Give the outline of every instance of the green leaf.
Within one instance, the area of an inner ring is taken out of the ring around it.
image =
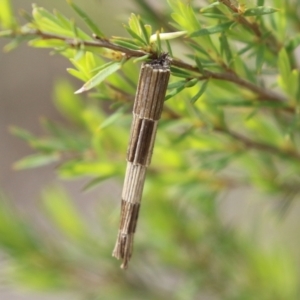
[[[0,3],[0,24],[2,28],[7,29],[16,29],[17,25],[17,23],[13,14],[13,11],[11,6],[11,2],[8,0],[1,0]]]
[[[98,177],[97,177],[90,181],[83,187],[83,191],[89,191],[96,187],[102,182],[112,177],[110,176],[100,176]]]
[[[22,128],[16,127],[17,126],[13,126],[11,127],[10,128],[10,132],[14,135],[28,142],[35,140],[37,138],[28,131]]]
[[[185,80],[180,80],[182,81],[172,82],[174,83],[169,83],[168,87],[167,88],[168,90],[176,88],[185,86],[185,85],[187,81]]]
[[[148,54],[137,58],[133,60],[133,63],[137,63],[138,62],[147,60],[149,58],[150,54]]]
[[[167,40],[165,41],[167,46],[168,52],[171,57],[173,57],[173,52],[169,41]]]
[[[92,78],[87,82],[78,90],[74,93],[76,94],[84,92],[89,90],[100,84],[102,82],[109,76],[111,75],[121,68],[122,62],[115,62],[111,64],[111,65],[104,69],[100,71]]]
[[[116,165],[115,165],[110,162],[88,161],[73,160],[65,163],[59,167],[59,175],[63,178],[75,178],[79,176],[95,176],[99,177],[106,176],[114,176],[116,175],[118,170]]]
[[[210,9],[220,5],[220,3],[221,2],[217,1],[215,2],[214,2],[208,5],[201,8],[200,11],[201,12],[203,12]]]
[[[87,78],[86,77],[83,73],[75,69],[69,68],[65,69],[67,70],[67,72],[76,78],[77,78],[82,81],[86,81]]]
[[[193,79],[186,81],[185,86],[187,88],[189,88],[195,86],[198,82],[199,81],[198,78],[193,78]]]
[[[228,22],[222,23],[215,26],[207,27],[208,28],[203,28],[197,31],[190,34],[190,37],[197,37],[202,36],[209,35],[222,32],[226,30],[235,23],[234,21],[230,21]]]
[[[246,9],[243,15],[246,16],[258,16],[262,15],[269,14],[279,11],[279,9],[277,9],[269,7],[259,6],[261,7],[258,7]]]
[[[95,34],[99,37],[102,38],[106,37],[105,36],[102,32],[89,16],[83,11],[75,4],[70,0],[67,0],[68,3],[77,13],[85,22],[92,31]]]
[[[55,84],[54,95],[54,101],[56,106],[62,115],[63,115],[68,119],[77,124],[82,124],[82,119],[81,114],[84,108],[84,105],[81,98],[77,95],[74,95],[74,90],[72,86],[68,81],[61,79]]]
[[[14,168],[17,170],[34,168],[47,165],[48,164],[58,161],[60,157],[58,154],[54,153],[55,154],[34,154],[26,157],[20,160],[14,164]]]
[[[258,48],[257,52],[256,61],[256,70],[257,74],[260,74],[261,72],[262,67],[265,61],[264,52],[265,54],[265,45],[260,45]]]
[[[185,87],[186,86],[179,86],[179,87],[171,91],[171,92],[166,95],[165,100],[166,101],[173,97],[182,91]]]
[[[204,12],[206,13],[202,13],[202,16],[209,18],[221,20],[227,20],[229,19],[228,16],[221,14],[214,13],[210,13]]]
[[[195,103],[202,95],[205,91],[207,87],[209,80],[206,80],[202,85],[200,89],[197,94],[194,95],[191,99],[191,103]]]
[[[124,27],[129,34],[135,39],[141,43],[143,45],[147,45],[147,43],[135,32],[129,27],[125,25],[124,26]]]
[[[142,18],[138,18],[138,19],[140,25],[141,31],[143,35],[144,39],[145,40],[147,45],[149,44],[150,39],[150,35],[148,35],[148,31],[146,30],[145,25],[141,19]]]
[[[14,206],[11,205],[13,201],[9,201],[9,199],[7,199],[0,192],[0,243],[1,251],[4,251],[8,253],[10,252],[15,259],[22,258],[27,255],[32,255],[32,253],[38,254],[39,249],[40,241],[37,236],[33,235],[32,229],[26,224],[22,221],[19,215]]]
[[[125,108],[126,107],[122,107],[120,108],[115,112],[107,118],[100,124],[99,129],[100,130],[101,130],[109,126],[115,122],[117,120],[124,114]]]
[[[195,56],[195,61],[200,72],[203,73],[204,72],[203,67],[201,61],[199,57]]]
[[[46,211],[51,219],[60,230],[67,236],[73,239],[78,240],[85,240],[89,235],[85,223],[82,219],[79,213],[75,208],[73,204],[66,193],[62,189],[56,188],[49,188],[43,192],[43,203]]]
[[[158,53],[162,53],[162,49],[160,37],[159,30],[158,32],[157,30],[156,35],[157,49]]]
[[[47,40],[40,38],[35,39],[31,40],[28,44],[29,45],[32,47],[41,48],[48,48],[61,49],[66,48],[66,44],[65,41],[54,39],[47,39]]]
[[[286,48],[282,48],[279,53],[278,58],[278,66],[281,77],[284,83],[286,84],[288,83],[291,71],[291,67],[290,63],[289,58],[285,49]]]
[[[287,51],[290,52],[294,51],[300,44],[300,34],[297,34],[293,35],[287,43],[285,48],[286,48]]]
[[[187,78],[191,77],[191,74],[187,72],[186,71],[179,68],[173,67],[169,68],[171,69],[171,72],[173,76]]]
[[[226,34],[223,32],[220,37],[221,50],[221,54],[223,54],[224,52],[228,64],[232,63],[233,59],[232,53],[230,48]]]
[[[131,41],[118,40],[114,39],[113,39],[114,43],[118,45],[129,49],[136,50],[140,50],[141,48],[140,46],[136,45],[137,44]]]
[[[187,34],[187,31],[175,31],[177,32],[163,33],[159,33],[159,36],[160,40],[169,40],[177,38],[183,36]],[[150,38],[150,42],[156,42],[158,37],[157,34],[153,34]]]
[[[141,29],[140,24],[139,17],[133,13],[130,16],[128,23],[130,28],[137,36],[141,37]]]

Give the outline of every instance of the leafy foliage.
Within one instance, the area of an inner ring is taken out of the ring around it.
[[[146,1],[135,1],[141,8],[141,16],[132,13],[124,28],[130,37],[108,37],[86,13],[71,1],[70,5],[92,32],[85,32],[71,20],[57,11],[53,13],[34,5],[31,20],[24,25],[17,25],[8,0],[0,3],[0,19],[3,30],[0,35],[11,40],[5,50],[9,50],[26,40],[33,47],[49,48],[68,59],[73,66],[67,71],[85,84],[76,92],[90,91],[86,98],[73,92],[77,89],[64,80],[58,81],[54,93],[56,107],[70,123],[68,127],[50,120],[42,120],[46,135],[38,138],[22,128],[12,128],[12,133],[26,141],[37,152],[14,164],[17,169],[31,168],[60,161],[57,171],[60,178],[91,177],[87,189],[110,177],[123,178],[125,170],[124,160],[139,67],[137,62],[156,57],[161,52],[168,51],[171,56],[172,79],[169,84],[164,113],[160,125],[152,165],[148,173],[133,263],[128,275],[120,274],[110,257],[118,217],[112,221],[108,212],[113,207],[105,204],[107,196],[101,195],[102,204],[101,221],[96,230],[90,230],[88,221],[83,218],[63,191],[49,188],[43,195],[44,208],[49,219],[67,240],[66,244],[53,240],[49,243],[29,222],[25,222],[2,201],[3,215],[0,219],[0,246],[7,253],[14,268],[10,273],[13,279],[36,288],[55,288],[77,290],[84,299],[123,299],[125,292],[128,299],[197,299],[207,294],[219,299],[298,299],[299,291],[295,265],[285,249],[266,251],[240,235],[238,231],[222,223],[216,202],[220,194],[236,187],[246,186],[255,191],[284,199],[284,206],[298,196],[300,163],[299,138],[299,71],[295,63],[294,50],[300,43],[299,34],[292,29],[299,27],[299,4],[291,0],[284,5],[279,0],[269,1],[272,7],[265,6],[263,1],[257,1],[257,6],[226,0],[209,2],[203,8],[187,1],[169,0],[165,13],[159,13]],[[159,29],[158,22],[167,30]]]

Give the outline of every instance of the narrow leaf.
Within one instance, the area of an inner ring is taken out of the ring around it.
[[[109,176],[100,176],[95,178],[90,181],[83,187],[83,191],[89,191],[93,189],[95,187],[99,185],[99,183],[103,182],[103,181],[112,177],[112,175],[107,175]]]
[[[210,9],[215,7],[221,4],[219,3],[221,2],[217,1],[215,2],[214,2],[200,9],[200,12],[203,12]]]
[[[224,52],[228,64],[230,64],[231,63],[233,59],[231,58],[233,57],[231,51],[227,38],[226,34],[223,32],[220,37],[221,50],[221,54],[223,54]]]
[[[121,108],[104,120],[105,121],[101,123],[98,129],[100,130],[105,128],[109,126],[119,119],[123,114],[124,112],[124,106],[121,107]]]
[[[59,155],[57,154],[35,154],[25,157],[14,164],[14,169],[18,170],[25,169],[34,168],[46,165],[59,160]]]
[[[208,80],[206,80],[202,85],[198,93],[192,97],[191,102],[191,103],[195,103],[202,95],[205,91],[206,89],[208,84]]]
[[[203,73],[204,72],[203,67],[201,61],[199,57],[195,56],[195,61],[200,72]]]
[[[176,31],[178,32],[163,33],[159,33],[159,36],[160,40],[168,40],[177,38],[187,34],[187,31]],[[150,38],[150,42],[154,42],[158,39],[157,34],[153,34]]]
[[[53,222],[64,234],[70,238],[77,240],[86,239],[88,236],[88,232],[84,221],[80,215],[79,211],[77,210],[67,194],[63,190],[58,188],[50,189],[49,188],[43,192],[43,203],[46,211],[49,216]]]
[[[145,25],[141,19],[139,18],[138,18],[141,30],[143,34],[143,36],[145,40],[147,43],[148,44],[149,44],[150,38],[149,34],[148,36],[148,31],[146,30]]]
[[[180,87],[179,87],[173,90],[169,93],[166,95],[165,100],[166,101],[173,97],[183,90],[183,89],[186,87],[182,86]]]
[[[264,45],[260,45],[258,48],[256,59],[256,70],[257,74],[260,74],[261,72],[262,66],[265,60],[264,59],[265,47]]]
[[[7,29],[15,29],[17,25],[17,23],[14,17],[13,12],[10,1],[8,0],[1,0],[0,3],[0,24],[2,28]]]
[[[202,36],[209,35],[222,32],[226,30],[233,24],[234,24],[234,21],[229,21],[231,22],[227,22],[219,24],[218,25],[205,28],[203,28],[197,31],[193,32],[190,36],[191,37],[197,37]]]
[[[186,80],[182,80],[180,81],[174,82],[169,84],[167,88],[169,90],[176,88],[185,86],[186,82]]]
[[[125,25],[124,26],[125,30],[135,39],[140,42],[144,45],[147,45],[147,43],[134,31],[129,27]]]
[[[265,7],[261,6],[260,7],[250,8],[246,10],[245,11],[243,15],[246,16],[258,16],[262,15],[269,14],[279,11],[280,10],[273,8],[269,7]]]
[[[191,77],[191,74],[181,69],[175,67],[171,67],[171,72],[173,76],[186,78]]]
[[[141,48],[141,47],[137,45],[130,41],[116,40],[114,40],[114,43],[118,45],[129,49],[136,50],[140,50]]]
[[[87,91],[93,88],[98,85],[106,79],[106,78],[114,73],[121,68],[122,63],[118,62],[115,62],[105,69],[104,69],[100,71],[92,78],[87,82],[78,90],[74,93],[76,94],[81,93],[85,91]]]
[[[185,87],[189,88],[195,86],[197,84],[198,80],[198,78],[193,78],[193,79],[188,81],[185,83]]]
[[[167,40],[165,41],[167,46],[168,52],[171,57],[173,57],[173,54],[171,46],[169,41]]]
[[[95,34],[99,37],[102,38],[105,36],[100,30],[96,24],[92,21],[88,15],[75,4],[70,0],[67,0],[68,3],[76,12],[84,21],[92,31]]]
[[[157,43],[158,53],[162,53],[162,50],[160,36],[159,31],[156,32],[156,36],[157,40],[156,38]]]
[[[227,20],[229,19],[228,16],[222,14],[214,13],[210,13],[206,12],[202,14],[204,17],[216,19],[221,20]]]
[[[290,63],[289,58],[285,49],[283,48],[282,48],[278,56],[278,65],[280,74],[282,78],[283,82],[288,83],[290,74],[291,72],[291,67]]]

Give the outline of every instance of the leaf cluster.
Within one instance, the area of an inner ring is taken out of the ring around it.
[[[216,295],[217,299],[271,299],[296,299],[297,288],[295,270],[287,255],[276,251],[266,253],[239,236],[238,232],[222,225],[215,200],[224,192],[240,187],[282,199],[282,208],[287,209],[299,192],[300,153],[299,146],[299,74],[294,51],[300,44],[298,11],[299,5],[287,0],[284,6],[280,0],[268,1],[258,0],[255,5],[225,0],[209,1],[202,7],[190,1],[168,0],[162,12],[158,12],[146,1],[136,1],[141,10],[141,15],[131,14],[123,36],[108,37],[85,12],[71,1],[67,1],[91,31],[86,32],[77,26],[76,22],[57,11],[52,13],[36,5],[24,25],[18,25],[7,0],[0,3],[1,37],[11,39],[5,49],[10,50],[28,39],[31,47],[50,48],[53,53],[64,56],[72,66],[67,72],[84,83],[73,95],[76,89],[63,79],[55,85],[54,98],[56,107],[69,122],[67,126],[48,120],[41,121],[46,132],[44,137],[38,137],[21,128],[12,127],[12,133],[25,140],[36,152],[14,164],[17,169],[32,168],[55,162],[58,175],[63,178],[89,177],[87,189],[110,177],[123,178],[125,171],[125,155],[134,97],[140,62],[155,58],[163,52],[169,52],[172,77],[168,86],[164,111],[160,124],[152,164],[149,169],[141,218],[141,230],[152,235],[137,236],[136,265],[124,283],[107,263],[112,243],[111,232],[106,226],[100,244],[97,238],[91,237],[84,221],[61,191],[49,191],[45,194],[47,211],[62,233],[72,240],[71,246],[59,250],[61,261],[55,263],[49,249],[42,251],[31,246],[30,252],[36,252],[48,262],[40,265],[38,270],[48,278],[56,269],[48,269],[48,264],[57,266],[61,262],[64,267],[58,269],[63,275],[52,285],[73,287],[82,279],[68,268],[82,268],[79,264],[87,265],[89,272],[94,272],[97,259],[104,261],[103,273],[96,271],[97,276],[108,278],[102,296],[114,292],[117,300],[125,289],[132,300],[142,294],[150,299],[159,299],[171,294],[174,299],[195,299],[204,291]],[[18,263],[19,258],[14,251],[22,252],[19,244],[14,244],[8,251]],[[171,277],[175,283],[169,288],[159,283]],[[89,289],[93,295],[98,295],[100,288],[93,285]],[[74,258],[71,265],[66,258],[71,252]],[[154,268],[145,267],[144,272],[139,271],[146,262]],[[30,236],[29,241],[39,241],[43,238]],[[100,227],[106,222],[113,226],[105,215]],[[2,224],[8,231],[12,224]],[[101,195],[102,202],[110,195]],[[88,91],[87,97],[78,94]],[[0,239],[3,248],[7,242]],[[178,210],[178,202],[184,207]]]

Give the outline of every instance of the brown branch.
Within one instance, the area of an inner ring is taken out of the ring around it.
[[[277,94],[256,85],[237,76],[233,71],[221,73],[209,72],[211,71],[204,70],[203,75],[205,75],[201,77],[202,80],[211,78],[228,81],[234,83],[251,91],[257,94],[258,95],[260,100],[269,100],[281,103],[286,103],[287,99],[284,98]],[[178,60],[173,59],[172,62],[173,65],[178,67],[200,73],[199,69],[196,67],[183,62]]]
[[[214,131],[219,132],[225,134],[238,141],[242,143],[246,147],[266,152],[275,155],[283,157],[290,157],[300,161],[300,153],[297,152],[293,150],[285,150],[277,148],[271,145],[262,143],[255,141],[252,140],[247,137],[244,136],[239,133],[227,129],[221,128],[214,128]]]
[[[263,34],[260,29],[258,24],[254,22],[250,22],[242,15],[241,14],[242,11],[237,7],[233,4],[231,0],[220,0],[221,4],[222,3],[226,6],[238,16],[235,16],[235,20],[242,25],[250,30],[256,35],[259,40],[263,38]],[[273,53],[276,54],[278,53],[282,46],[276,39],[273,35],[269,35],[266,39],[266,44]]]
[[[221,73],[217,73],[205,70],[201,73],[201,71],[195,66],[186,63],[176,59],[171,59],[171,64],[180,68],[192,71],[198,73],[202,75],[201,80],[212,78],[226,81],[234,83],[237,85],[247,89],[258,95],[258,100],[263,101],[272,101],[280,103],[286,103],[289,101],[281,96],[273,92],[258,86],[244,79],[240,78],[237,74],[232,71],[229,71]],[[109,41],[109,40],[96,37],[96,41],[86,41],[78,40],[66,37],[48,33],[42,32],[38,30],[33,30],[25,34],[28,35],[33,35],[40,36],[43,40],[52,39],[61,40],[68,44],[71,47],[77,48],[81,45],[92,47],[102,47],[121,52],[129,57],[139,57],[147,55],[149,53],[145,51],[129,49],[125,47],[117,45]],[[283,107],[282,110],[289,112],[294,112],[294,108],[290,107]],[[153,53],[149,58],[155,58],[157,54]]]

